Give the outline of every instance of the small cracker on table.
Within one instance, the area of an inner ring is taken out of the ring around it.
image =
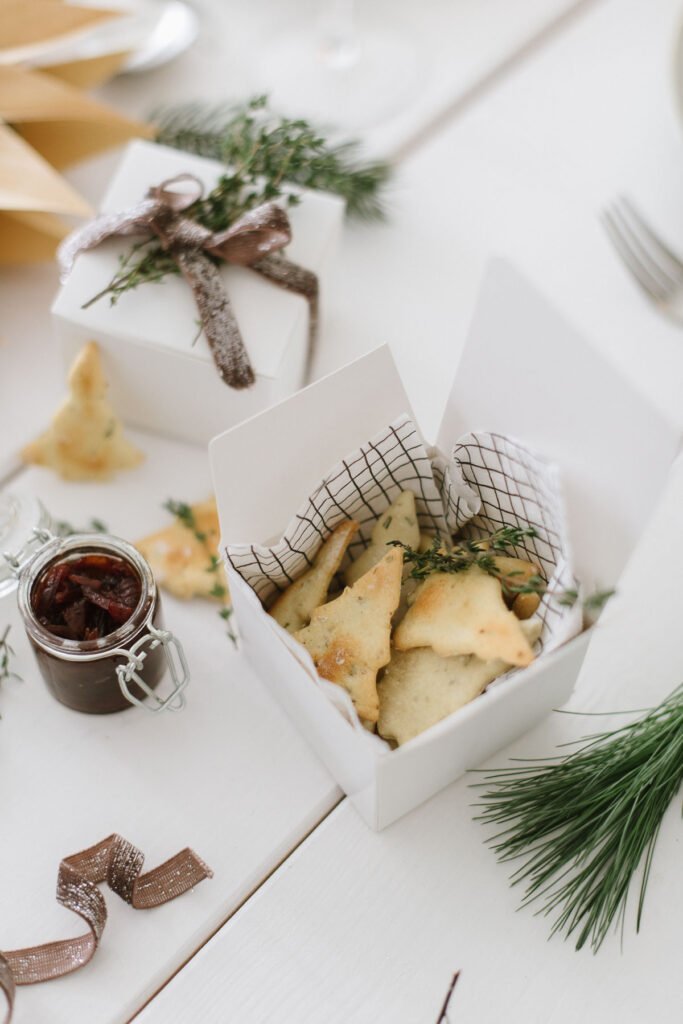
[[[69,480],[106,480],[116,471],[136,467],[145,457],[124,435],[122,426],[107,399],[107,386],[98,345],[92,341],[84,346],[71,367],[68,378],[69,394],[55,414],[50,427],[44,433],[24,447],[21,454],[23,462],[51,468],[63,478]]]
[[[376,683],[378,670],[389,662],[390,653],[391,618],[399,602],[403,561],[401,552],[393,547],[376,565],[336,599],[314,610],[310,624],[295,635],[311,655],[320,676],[344,688],[349,692],[360,718],[373,723],[378,720],[379,708]]]
[[[219,522],[215,498],[191,506],[192,517],[197,531],[205,537],[203,541],[198,538],[193,530],[178,518],[165,528],[140,540],[135,545],[149,564],[158,583],[170,593],[181,599],[200,597],[225,601],[227,596],[227,584],[223,567],[218,561]]]

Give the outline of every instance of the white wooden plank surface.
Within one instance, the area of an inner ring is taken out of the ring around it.
[[[336,301],[336,332],[353,356],[376,340],[390,339],[424,423],[436,425],[447,383],[446,365],[455,367],[482,267],[490,249],[502,251],[524,268],[615,362],[679,424],[683,358],[680,332],[647,305],[614,256],[596,220],[601,205],[619,191],[629,192],[679,247],[683,248],[683,197],[679,176],[683,142],[670,91],[670,57],[681,12],[678,0],[645,6],[636,0],[614,0],[599,6],[507,79],[502,88],[466,114],[403,167],[393,221],[381,234],[364,228],[346,236],[340,281],[364,313],[362,326]],[[343,804],[138,1018],[141,1024],[174,1024],[192,1015],[208,1024],[234,1018],[285,1024],[322,1019],[363,1024],[378,1020],[409,1024],[435,1019],[453,969],[464,969],[454,1003],[454,1018],[467,1024],[501,1020],[564,1024],[580,1019],[610,1022],[679,1021],[682,1014],[676,932],[683,902],[680,872],[680,804],[671,808],[658,847],[641,936],[628,933],[623,955],[613,940],[594,958],[557,941],[546,943],[545,922],[513,912],[517,902],[472,820],[465,782],[457,784],[380,836],[369,833],[350,808]],[[639,707],[654,702],[680,682],[678,587],[661,552],[679,550],[683,473],[679,465],[664,505],[593,645],[580,689],[587,708]],[[585,722],[556,717],[516,746],[516,753],[544,754],[572,728],[573,735],[586,730]]]
[[[333,782],[233,649],[214,603],[199,601],[184,603],[163,595],[166,623],[182,638],[193,673],[186,710],[176,715],[154,716],[135,709],[107,716],[80,715],[53,701],[35,667],[11,596],[0,602],[0,622],[13,621],[12,641],[23,682],[7,681],[0,692],[0,914],[0,948],[10,949],[83,932],[82,922],[55,904],[54,889],[59,860],[117,831],[144,850],[150,868],[189,844],[212,866],[216,876],[172,904],[137,914],[105,889],[110,918],[100,949],[90,967],[55,983],[19,989],[15,1024],[112,1023],[124,1021],[179,967],[340,798]],[[43,469],[26,470],[12,484],[13,492],[39,494],[54,516],[81,526],[93,515],[103,519],[111,531],[133,541],[171,518],[159,506],[167,496],[191,501],[209,494],[208,464],[204,451],[144,435],[134,435],[148,457],[143,466],[106,484],[65,484]]]
[[[675,109],[671,85],[674,36],[683,18],[680,0],[644,4],[637,0],[611,0],[598,5],[565,30],[400,167],[390,223],[383,228],[357,227],[344,234],[336,287],[330,299],[333,314],[317,371],[333,369],[335,353],[343,349],[351,359],[379,342],[390,342],[425,433],[433,437],[473,310],[478,284],[491,252],[508,256],[676,422],[680,419],[683,358],[681,331],[651,308],[619,262],[598,220],[601,207],[621,191],[629,194],[673,244],[683,251],[683,130]]]
[[[391,342],[428,432],[436,425],[488,250],[501,249],[514,259],[672,415],[678,417],[683,353],[679,334],[647,308],[615,260],[594,219],[600,204],[618,189],[630,190],[662,227],[682,238],[681,141],[668,90],[671,32],[679,13],[677,0],[645,5],[634,0],[611,0],[580,19],[410,161],[397,180],[390,226],[349,229],[345,234],[330,327],[320,353],[320,372],[386,339]],[[19,872],[16,887],[2,889],[3,947],[77,932],[78,926],[53,901],[53,875],[62,854],[90,841],[116,827],[146,850],[150,866],[189,842],[218,869],[216,878],[172,906],[130,920],[129,910],[108,898],[112,919],[97,961],[79,976],[21,992],[16,1021],[119,1021],[132,1012],[333,802],[336,793],[286,722],[241,668],[222,686],[223,661],[235,663],[220,629],[210,633],[203,610],[190,653],[214,662],[181,724],[87,719],[87,730],[45,696],[38,679],[3,688],[0,757],[0,802],[11,810],[0,847],[1,866]],[[248,1015],[270,981],[294,1016],[269,1018],[298,1022],[294,1006],[308,1013],[307,987],[317,986],[326,1015],[337,1005],[384,1020],[372,991],[396,985],[405,1010],[434,1015],[454,966],[468,966],[458,1000],[482,997],[473,972],[498,966],[520,942],[513,902],[464,811],[466,802],[456,786],[417,813],[415,831],[405,840],[366,835],[350,809],[340,810],[320,834],[330,845],[312,843],[279,874],[292,888],[270,912],[272,884],[254,905],[275,930],[271,943],[259,921],[243,935],[256,963],[218,952],[229,981],[217,970],[204,978],[201,956],[187,968],[188,988],[171,987],[152,1006],[157,1020],[200,1020],[207,998],[220,1019],[262,1020]],[[4,271],[0,285],[1,455],[9,454],[51,406],[61,387],[61,369],[50,335],[47,305],[56,280],[52,268]],[[157,524],[157,503],[170,494],[190,498],[207,487],[203,457],[161,455],[161,443],[143,478],[127,477],[112,515],[105,510],[110,493],[68,488],[53,501],[55,512],[79,520],[98,513],[123,534],[137,535]],[[37,834],[25,797],[43,780],[65,775],[95,749],[110,769],[80,783],[83,801],[68,819],[54,802],[44,808],[49,826],[44,842],[32,837],[30,858],[23,837]],[[463,906],[442,901],[454,869],[441,850],[450,844],[472,871],[489,864],[466,888],[474,922],[496,922],[502,906],[514,939],[492,956],[483,925],[476,941],[450,931]],[[546,1020],[540,979],[520,992],[543,955],[523,952],[510,988],[513,1020]],[[225,766],[226,813],[183,781],[177,753],[191,748],[191,731],[203,740],[192,761],[206,776]],[[158,79],[165,99],[200,82],[201,49],[189,65],[180,62]],[[554,994],[573,981],[579,960],[560,946],[541,947],[553,951],[547,965]],[[218,51],[241,37],[213,32],[206,70],[226,90],[232,63]],[[637,949],[672,949],[670,925],[659,921]],[[152,77],[122,86],[147,106],[154,101]],[[443,888],[427,897],[416,878],[424,862]],[[141,762],[121,767],[120,743],[128,752],[137,739],[146,752]],[[630,991],[632,961],[621,961],[609,974]],[[405,927],[401,900],[414,889],[421,897]],[[160,800],[151,819],[137,795],[138,789]],[[432,962],[419,949],[427,932],[446,938],[431,944]],[[151,730],[158,725],[181,732],[169,745]],[[392,956],[414,977],[393,982]],[[647,914],[654,914],[664,883],[656,878]],[[508,4],[501,3],[492,36],[503,31]],[[480,895],[492,886],[496,896],[490,916]],[[668,862],[659,860],[667,887],[674,873]],[[26,901],[24,880],[40,886]],[[98,811],[94,791],[106,798],[105,812]],[[371,961],[359,956],[360,936]],[[213,977],[216,993],[203,991]],[[402,872],[401,860],[418,867]]]
[[[453,971],[462,970],[449,1019],[460,1024],[507,1021],[528,1024],[573,1024],[578,1020],[608,1024],[678,1024],[683,1014],[679,964],[682,906],[680,795],[669,810],[659,838],[640,936],[633,935],[635,895],[630,902],[623,952],[617,938],[610,937],[596,957],[557,939],[547,942],[549,923],[527,911],[515,912],[521,893],[508,889],[507,873],[484,845],[485,829],[473,820],[471,775],[456,783],[379,835],[368,830],[347,801],[337,808],[279,870],[135,1020],[137,1024],[221,1024],[232,1019],[244,1024],[376,1024],[430,1024],[435,1021]],[[680,589],[676,571],[662,573],[662,537],[671,552],[683,547],[683,459],[679,461],[663,503],[612,605],[597,628],[572,706],[592,711],[646,707],[659,701],[680,682]],[[491,763],[503,764],[508,756],[548,756],[556,743],[623,723],[623,718],[582,718],[557,714]]]
[[[374,33],[395,36],[413,50],[417,71],[413,93],[403,98],[374,123],[361,126],[369,150],[376,153],[397,153],[517,54],[524,51],[535,38],[541,39],[571,12],[592,7],[598,0],[431,0],[425,4],[383,0],[354,3],[359,45]],[[220,101],[271,91],[273,83],[259,64],[262,48],[298,26],[317,25],[325,6],[318,0],[261,0],[247,4],[225,3],[220,0],[195,0],[201,14],[199,43],[175,62],[150,74],[118,79],[101,91],[119,106],[146,117],[155,105],[167,104],[183,83],[185,99],[207,98]],[[336,112],[330,111],[324,121],[334,126]],[[289,73],[295,77],[300,69],[294,60]],[[303,116],[306,110],[286,111],[293,116]],[[277,83],[272,98],[277,103]]]

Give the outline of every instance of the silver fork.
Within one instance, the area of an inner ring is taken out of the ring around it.
[[[602,220],[608,234],[622,260],[648,298],[665,314],[683,325],[683,262],[654,231],[627,198],[619,197],[603,211]]]

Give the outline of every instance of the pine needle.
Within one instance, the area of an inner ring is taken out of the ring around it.
[[[554,918],[551,932],[576,937],[577,950],[588,943],[596,953],[613,925],[621,926],[622,938],[630,886],[640,869],[640,884],[636,914],[636,931],[640,928],[646,891],[662,819],[683,781],[683,686],[679,687],[660,705],[624,727],[585,738],[572,754],[542,762],[524,761],[518,766],[487,771],[485,781],[477,787],[485,790],[476,806],[484,809],[476,820],[505,827],[488,840],[501,862],[524,858],[511,877],[511,884],[526,884],[522,906],[539,903],[538,913]]]
[[[245,103],[234,105],[218,105],[195,102],[163,108],[152,114],[152,121],[157,127],[157,142],[228,164],[240,179],[252,182],[260,177],[271,183],[276,195],[286,190],[286,183],[337,194],[346,201],[348,216],[362,220],[382,220],[386,216],[381,194],[391,173],[385,162],[365,162],[360,159],[358,143],[352,142],[330,144],[323,133],[306,121],[278,116],[269,108],[267,96],[256,96]]]

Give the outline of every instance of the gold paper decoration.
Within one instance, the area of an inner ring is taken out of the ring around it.
[[[54,170],[137,136],[150,137],[150,127],[127,118],[85,95],[79,88],[98,84],[117,71],[127,54],[113,54],[60,64],[38,71],[24,65],[60,41],[76,38],[105,20],[116,16],[116,12],[76,7],[57,0],[0,0],[0,264],[35,262],[52,258],[58,242],[72,227],[61,217],[88,216],[92,212],[86,202]]]

